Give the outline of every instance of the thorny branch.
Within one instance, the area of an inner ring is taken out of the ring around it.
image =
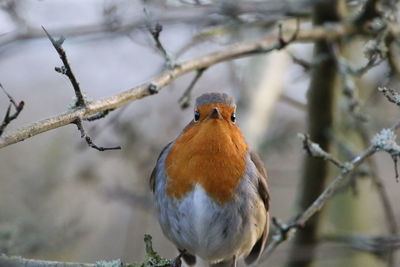
[[[48,38],[51,42],[59,55],[63,63],[63,67],[56,67],[55,70],[56,71],[67,76],[69,79],[72,85],[75,92],[76,98],[75,107],[84,107],[86,103],[83,95],[80,88],[79,84],[76,79],[69,64],[66,53],[62,46],[63,42],[65,41],[65,37],[61,36],[60,39],[56,40],[48,33],[46,29],[42,26],[42,27]]]
[[[399,121],[389,129],[384,129],[373,138],[369,147],[360,155],[344,163],[338,162],[335,158],[325,151],[322,150],[319,145],[312,142],[303,135],[303,144],[306,152],[312,156],[322,158],[330,161],[340,168],[340,172],[326,188],[318,198],[302,213],[293,219],[288,224],[283,223],[278,220],[273,218],[273,222],[277,229],[277,232],[273,235],[272,239],[266,248],[264,254],[263,259],[265,259],[283,242],[290,238],[298,229],[303,227],[308,220],[316,213],[321,210],[326,203],[334,194],[348,175],[352,172],[368,158],[378,151],[384,151],[397,158],[400,154],[400,146],[395,141],[396,136],[393,131],[400,127],[400,121]]]
[[[12,121],[18,117],[24,106],[24,101],[21,101],[17,104],[16,102],[10,94],[8,93],[7,92],[1,84],[0,85],[1,88],[8,98],[10,102],[9,106],[8,107],[4,118],[0,126],[0,136],[1,136],[5,129],[11,121]],[[11,107],[14,107],[15,111],[12,115],[11,113]]]

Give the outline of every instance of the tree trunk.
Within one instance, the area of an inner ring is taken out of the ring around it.
[[[334,96],[334,92],[337,88],[337,67],[333,58],[331,48],[327,42],[322,40],[315,43],[313,61],[316,65],[313,67],[311,80],[308,92],[308,133],[313,141],[319,144],[324,150],[329,152],[331,140],[330,136],[333,125],[335,109]],[[328,178],[329,172],[328,163],[329,162],[306,155],[304,159],[303,168],[298,199],[298,212],[305,210],[322,192]],[[295,267],[310,266],[314,259],[320,222],[321,214],[319,212],[307,222],[304,228],[297,232],[290,254],[289,265]],[[313,21],[314,25],[318,25],[339,20],[339,15],[340,1],[332,0],[318,2],[315,6],[313,12]]]
[[[322,229],[333,237],[348,237],[359,234],[372,235],[376,234],[378,216],[384,216],[381,210],[380,200],[378,197],[376,188],[370,176],[363,179],[359,177],[352,177],[353,181],[349,188],[345,187],[343,191],[338,193],[326,207],[327,220],[329,221],[329,229]],[[334,136],[342,144],[339,146],[346,149],[335,149],[336,154],[340,161],[345,161],[349,159],[348,150],[356,154],[366,149],[369,145],[370,137],[367,144],[362,136],[366,134],[362,121],[352,114],[349,108],[351,100],[346,98],[341,90],[336,92],[338,116],[335,119]],[[375,267],[386,266],[385,262],[379,259],[372,254],[353,251],[347,255],[329,262],[335,266],[352,266]],[[342,48],[341,54],[346,61],[355,63],[361,66],[363,54],[358,51],[363,51],[363,44],[358,41],[347,42]],[[355,98],[366,99],[368,95],[367,85],[362,86],[360,79],[354,79],[354,90]],[[333,175],[338,171],[337,167],[331,165],[331,171]],[[362,91],[356,89],[362,87]],[[381,232],[385,232],[383,227]],[[353,79],[349,75],[348,78]]]

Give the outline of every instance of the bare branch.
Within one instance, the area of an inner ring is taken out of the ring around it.
[[[299,34],[300,30],[300,18],[296,18],[296,25],[295,30],[291,37],[287,40],[284,38],[282,30],[282,24],[280,24],[278,25],[279,35],[278,39],[280,44],[280,48],[277,49],[279,50],[285,48],[287,45],[295,41],[297,38]]]
[[[303,112],[306,111],[306,104],[284,93],[282,93],[280,97],[280,100]]]
[[[0,266],[4,266],[15,267],[22,266],[43,267],[55,267],[59,266],[66,267],[96,267],[96,264],[88,264],[80,263],[64,262],[48,261],[42,260],[26,259],[21,257],[13,256],[6,256],[5,254],[1,254],[3,255],[0,255]]]
[[[63,63],[63,65],[61,68],[57,67],[55,69],[56,71],[65,75],[68,77],[73,87],[75,92],[76,98],[75,106],[77,107],[81,107],[85,106],[85,100],[80,88],[79,84],[76,79],[73,73],[67,58],[67,56],[64,49],[63,49],[62,45],[65,40],[66,39],[62,36],[61,35],[60,39],[56,40],[49,34],[43,26],[42,27],[48,38],[51,42],[59,55]]]
[[[167,68],[171,68],[175,66],[174,60],[173,60],[171,56],[166,50],[160,40],[160,34],[163,30],[163,26],[158,22],[156,22],[154,26],[152,21],[150,13],[145,8],[144,11],[146,19],[146,26],[148,30],[152,36],[156,44],[157,49],[159,50],[165,59],[165,63],[167,67]]]
[[[84,138],[89,147],[91,147],[99,151],[116,150],[122,149],[121,148],[120,146],[112,147],[100,147],[94,144],[90,137],[87,135],[83,127],[82,122],[80,119],[78,119],[73,123],[77,125],[77,127],[81,134],[81,138]]]
[[[115,109],[109,109],[107,110],[101,111],[97,113],[92,115],[89,117],[85,118],[86,121],[92,121],[104,118],[105,117],[111,112]]]
[[[18,117],[24,106],[24,101],[21,101],[17,104],[11,95],[7,93],[7,92],[1,84],[0,83],[0,87],[7,96],[9,99],[10,103],[7,109],[5,117],[4,116],[3,121],[0,126],[0,136],[2,135],[5,129],[11,121],[12,121]],[[15,111],[14,113],[10,115],[12,105],[14,107]]]
[[[381,256],[386,253],[393,251],[400,248],[400,238],[396,236],[376,236],[356,235],[352,235],[340,236],[328,236],[323,238],[324,240],[329,241],[344,243],[355,249],[366,252],[372,253],[378,255],[376,256]]]
[[[399,182],[399,177],[397,165],[397,161],[400,156],[400,147],[396,142],[396,135],[392,129],[383,129],[377,134],[376,134],[372,140],[372,143],[376,151],[384,151],[390,154],[394,163],[394,165],[396,181]]]
[[[179,77],[187,73],[200,69],[209,67],[218,63],[251,55],[270,52],[280,47],[279,41],[272,37],[268,37],[261,40],[244,42],[228,46],[218,51],[202,55],[190,60],[185,61],[171,69],[166,70],[154,77],[150,81],[106,98],[91,102],[86,102],[85,108],[74,109],[53,117],[39,121],[8,134],[0,138],[0,148],[19,142],[38,134],[67,125],[73,122],[77,119],[83,119],[101,111],[118,108],[128,103],[156,93],[164,87]],[[355,28],[350,25],[339,25],[327,27],[316,27],[310,30],[304,30],[300,31],[295,42],[306,42],[318,40],[334,40],[351,34],[355,34]],[[291,31],[282,33],[285,35],[292,36]]]
[[[272,240],[265,249],[263,259],[267,258],[280,244],[290,238],[299,228],[303,227],[308,220],[316,213],[321,210],[326,203],[334,194],[348,175],[352,172],[368,158],[378,151],[385,151],[389,153],[399,153],[397,149],[399,146],[395,143],[393,143],[393,135],[387,132],[388,128],[381,131],[383,132],[377,134],[373,139],[370,146],[359,156],[354,157],[352,160],[341,164],[337,163],[341,166],[340,172],[314,202],[301,214],[286,224],[280,222],[276,220],[275,221],[280,223],[275,223],[278,227],[277,234],[273,235]],[[307,143],[306,149],[310,149],[311,155],[322,158],[326,157],[322,149],[316,148],[310,148]],[[389,129],[391,131],[395,128],[400,127],[400,120]],[[331,156],[327,156],[326,160],[330,160]]]
[[[294,63],[302,67],[304,71],[308,71],[316,64],[314,64],[296,56],[292,53],[289,52],[289,56],[290,56],[293,62]]]
[[[400,106],[400,94],[396,92],[391,88],[387,87],[379,87],[378,89],[388,100],[389,101],[397,105],[398,106]]]
[[[179,98],[178,102],[179,102],[182,109],[188,108],[190,104],[191,94],[192,90],[197,82],[203,74],[206,69],[207,68],[203,68],[198,70],[197,71],[195,76],[193,79],[186,90],[184,91],[183,95]]]
[[[298,136],[302,141],[303,143],[303,148],[305,152],[309,155],[313,157],[321,158],[323,159],[331,162],[338,167],[344,169],[348,168],[347,167],[346,165],[342,163],[330,154],[325,151],[317,144],[311,141],[309,136],[304,134],[299,133]]]
[[[153,249],[152,241],[152,237],[146,233],[144,237],[146,256],[142,263],[135,263],[127,264],[123,263],[120,259],[108,261],[99,261],[93,264],[91,263],[79,263],[67,262],[45,261],[41,260],[27,259],[20,257],[12,256],[8,256],[4,254],[0,254],[0,266],[17,267],[23,266],[36,267],[99,267],[103,266],[124,267],[138,267],[147,266],[170,267],[180,267],[179,261],[175,260],[170,260],[160,257],[158,253]]]

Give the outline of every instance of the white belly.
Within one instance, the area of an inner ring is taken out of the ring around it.
[[[254,221],[260,218],[260,212],[266,212],[261,202],[246,198],[239,198],[222,206],[213,201],[207,194],[200,185],[196,185],[193,191],[179,201],[174,201],[168,205],[171,209],[165,213],[168,218],[163,218],[168,220],[168,227],[163,227],[164,233],[181,249],[185,249],[189,252],[199,256],[208,261],[215,261],[230,258],[234,255],[239,256],[243,254],[247,254],[260,236],[265,224],[265,220],[261,221]],[[253,226],[258,223],[258,227]]]

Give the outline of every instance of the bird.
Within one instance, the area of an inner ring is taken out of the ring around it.
[[[178,248],[179,254],[189,266],[195,265],[198,257],[205,261],[212,267],[236,267],[239,259],[243,258],[246,265],[255,264],[265,248],[269,230],[269,206],[270,198],[265,167],[259,156],[249,148],[236,122],[236,105],[233,98],[225,93],[204,93],[196,99],[193,118],[175,140],[166,145],[160,154],[150,177],[150,187],[154,194],[157,217],[164,235]]]

